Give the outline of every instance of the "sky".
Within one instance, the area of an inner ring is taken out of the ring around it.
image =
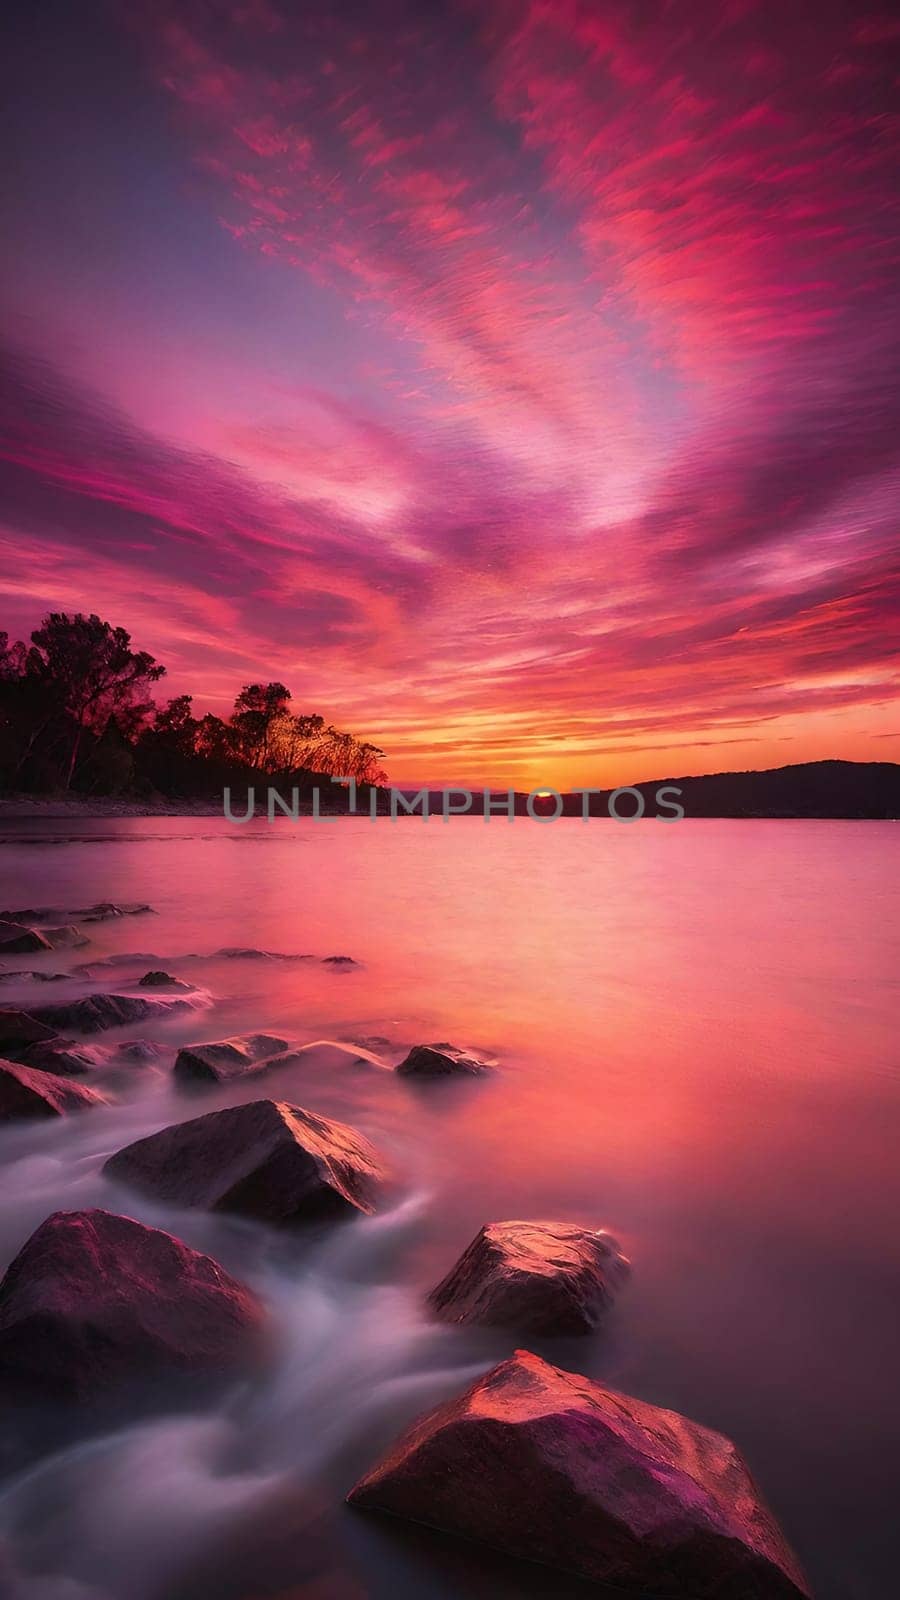
[[[900,760],[898,637],[900,553],[900,110],[900,20],[859,0],[340,0],[165,0],[67,4],[19,0],[1,78],[5,106],[0,414],[0,629],[25,638],[49,609],[98,611],[167,665],[166,693],[193,692],[196,710],[225,712],[243,682],[281,679],[302,711],[315,711],[384,747],[392,781],[562,788],[819,759]]]

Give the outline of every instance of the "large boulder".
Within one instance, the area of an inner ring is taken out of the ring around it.
[[[57,1117],[67,1113],[106,1104],[105,1097],[62,1076],[0,1058],[0,1121],[18,1120],[39,1117]]]
[[[0,1050],[16,1053],[37,1042],[54,1038],[56,1034],[53,1028],[27,1012],[14,1008],[0,1008]]]
[[[665,1596],[667,1600],[797,1600],[810,1594],[801,1569],[733,1443],[677,1414],[608,1390],[595,1381],[557,1369],[528,1352],[520,1351],[477,1380],[466,1392],[420,1419],[350,1493],[350,1503],[412,1520],[639,1596]]]
[[[422,1078],[444,1077],[454,1075],[478,1075],[491,1071],[491,1064],[453,1045],[443,1043],[438,1045],[424,1045],[414,1046],[403,1061],[398,1064],[396,1071],[401,1075]]]
[[[185,992],[193,992],[194,986],[169,974],[163,970],[153,969],[145,973],[138,981],[138,987],[145,988],[157,988]]]
[[[288,1042],[284,1039],[270,1034],[260,1033],[232,1037],[224,1040],[192,1045],[180,1049],[174,1064],[174,1073],[178,1079],[193,1084],[204,1084],[226,1082],[265,1069],[287,1049]]]
[[[452,1322],[511,1326],[541,1335],[569,1335],[591,1332],[613,1304],[614,1293],[626,1279],[629,1268],[614,1239],[604,1232],[591,1231],[569,1223],[512,1221],[485,1225],[448,1274],[428,1297],[433,1308],[444,1319]]]
[[[260,1354],[264,1344],[264,1314],[255,1296],[213,1259],[194,1250],[166,1232],[100,1209],[52,1214],[26,1242],[0,1284],[0,1395],[19,1406],[31,1400],[56,1405],[98,1408],[134,1393],[224,1379],[242,1370]]]
[[[237,1212],[279,1223],[353,1211],[371,1213],[388,1170],[367,1138],[352,1128],[285,1103],[261,1100],[217,1111],[168,1128],[125,1147],[106,1161],[104,1173],[143,1192],[176,1204]]]
[[[4,954],[15,954],[47,950],[51,948],[49,941],[35,929],[11,920],[0,920],[0,951]]]
[[[187,1002],[174,998],[154,998],[109,994],[98,994],[61,1004],[39,1007],[34,1010],[34,1015],[60,1032],[92,1033],[164,1017],[172,1012],[186,1009]]]

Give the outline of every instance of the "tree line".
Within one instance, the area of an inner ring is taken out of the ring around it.
[[[129,633],[93,615],[50,613],[30,636],[30,643],[13,642],[0,631],[0,789],[43,795],[65,793],[177,798],[206,797],[259,775],[311,789],[317,777],[354,777],[360,785],[385,783],[382,749],[334,727],[322,715],[294,712],[290,690],[280,682],[243,685],[227,718],[194,715],[192,695],[181,694],[158,706],[151,692],[167,671],[150,653],[133,649]]]

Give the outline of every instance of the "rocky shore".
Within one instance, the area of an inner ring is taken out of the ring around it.
[[[35,988],[35,1004],[0,1009],[0,1122],[103,1112],[129,1089],[114,1077],[128,1063],[168,1072],[185,1102],[185,1117],[111,1152],[104,1163],[111,1208],[54,1212],[23,1240],[0,1285],[0,1390],[8,1423],[0,1464],[6,1473],[60,1445],[145,1413],[175,1408],[187,1398],[266,1369],[277,1338],[271,1307],[220,1263],[164,1229],[128,1217],[130,1195],[170,1206],[237,1215],[262,1228],[334,1227],[377,1212],[404,1188],[404,1174],[365,1132],[279,1095],[279,1078],[307,1057],[308,1044],[265,1030],[186,1044],[162,1067],[154,1027],[198,1002],[192,983],[157,964],[131,981],[64,1001],[46,1003],[47,984],[68,974],[19,974]],[[423,1414],[348,1492],[350,1507],[415,1523],[647,1600],[798,1600],[811,1594],[801,1569],[734,1443],[689,1419],[603,1385],[516,1345],[523,1339],[590,1338],[611,1315],[631,1271],[614,1238],[591,1219],[489,1218],[437,1285],[422,1285],[420,1306],[439,1322],[500,1330],[511,1353],[453,1399]],[[502,1092],[503,1064],[464,1044],[416,1042],[385,1063],[416,1094],[439,1106],[445,1094]],[[48,927],[73,928],[79,945],[93,922],[150,912],[150,908],[103,903],[90,907],[23,909],[4,913],[5,957],[52,949]],[[244,1087],[250,1079],[258,1097],[196,1114],[196,1096]],[[346,1058],[372,1062],[371,1052],[346,1047]],[[70,970],[90,983],[90,961]],[[128,958],[96,966],[100,978]],[[150,1038],[123,1039],[133,1025]]]

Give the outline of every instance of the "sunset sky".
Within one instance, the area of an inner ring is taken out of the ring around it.
[[[296,702],[382,744],[392,780],[570,786],[837,757],[899,760],[900,380],[898,281],[900,21],[854,0],[439,0],[19,3],[5,68],[3,340],[0,459],[0,629],[24,638],[48,609],[98,610],[169,667],[163,688],[221,713],[248,679],[282,678]]]

